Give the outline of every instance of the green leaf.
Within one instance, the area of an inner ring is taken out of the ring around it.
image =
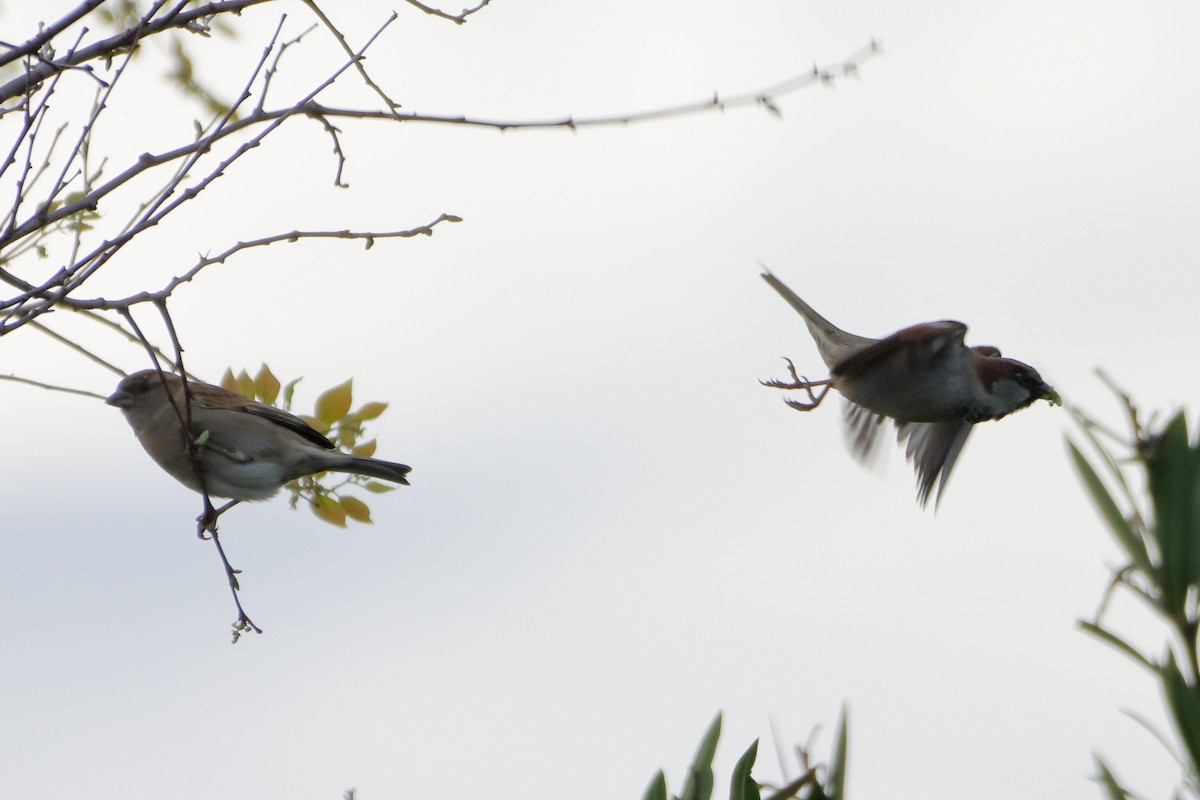
[[[1092,497],[1094,503],[1136,568],[1153,581],[1157,578],[1156,571],[1151,563],[1143,541],[1132,528],[1092,466],[1075,445],[1069,439],[1067,443],[1076,469]]]
[[[643,800],[667,800],[667,790],[665,777],[664,773],[660,770],[651,781],[643,795]]]
[[[1186,616],[1188,589],[1200,580],[1200,520],[1197,513],[1200,500],[1200,457],[1189,444],[1186,416],[1181,410],[1144,449],[1143,456],[1149,478],[1149,490],[1154,503],[1155,519],[1154,530],[1161,558],[1161,586],[1164,603],[1171,615]]]
[[[830,760],[827,792],[830,800],[843,800],[844,796],[845,777],[848,734],[847,709],[843,706],[839,719],[835,740],[834,751]]]
[[[316,402],[315,413],[318,418],[329,425],[345,416],[349,412],[352,402],[352,378],[326,391],[319,396]]]
[[[220,380],[219,385],[226,390],[238,392],[237,381],[231,368],[227,367]]]
[[[1080,620],[1079,624],[1082,629],[1095,636],[1129,657],[1142,666],[1154,672],[1158,671],[1158,666],[1132,646],[1109,631],[1096,624]]]
[[[751,773],[756,760],[757,749],[759,743],[757,738],[739,759],[734,768],[731,780],[730,800],[762,800],[758,785],[752,777]]]
[[[296,378],[285,385],[282,393],[283,397],[282,407],[286,410],[290,409],[293,401],[295,386],[303,378]]]
[[[719,711],[705,733],[688,770],[688,776],[682,792],[679,796],[680,800],[710,800],[713,788],[713,780],[712,763],[720,734],[722,716]]]
[[[1200,765],[1200,695],[1195,687],[1190,686],[1180,671],[1173,654],[1169,654],[1167,661],[1162,667],[1163,685],[1167,706],[1174,721],[1190,763],[1190,772],[1195,773]]]
[[[1105,790],[1105,794],[1108,800],[1132,800],[1132,795],[1119,784],[1113,774],[1102,759],[1098,756],[1094,755],[1096,765],[1098,773],[1096,779]]]
[[[375,481],[370,481],[365,484],[365,488],[371,493],[380,494],[393,491],[397,489],[397,487],[393,485]]]

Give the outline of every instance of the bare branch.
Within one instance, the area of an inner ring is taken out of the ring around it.
[[[158,3],[142,20],[140,24],[79,50],[74,51],[67,57],[53,61],[44,60],[20,77],[0,86],[0,103],[21,95],[47,79],[66,70],[80,67],[90,61],[107,58],[114,54],[131,49],[142,39],[172,29],[186,29],[209,17],[224,13],[236,14],[246,8],[273,0],[229,0],[225,2],[213,2],[185,11],[177,9],[168,15],[158,19],[149,19],[163,3]]]
[[[78,353],[118,375],[125,375],[124,371],[93,353],[85,347],[50,329],[37,321],[30,322],[32,327],[68,348]]]
[[[92,392],[73,388],[50,384],[13,375],[0,375],[0,380],[5,380],[34,386],[45,390],[56,391],[90,397],[101,400],[105,400],[106,396]]]
[[[451,21],[459,25],[465,24],[467,17],[481,10],[485,7],[490,4],[491,0],[482,0],[474,8],[464,9],[459,15],[451,15],[438,9],[433,8],[415,0],[406,0],[409,4],[430,15]]]
[[[314,13],[329,30],[341,46],[346,54],[353,58],[357,70],[364,81],[383,101],[389,109],[394,110],[400,108],[400,104],[392,100],[374,81],[363,66],[360,59],[348,44],[344,36],[313,0],[303,0],[304,4]],[[393,11],[386,24],[389,24],[399,16]]]
[[[364,240],[368,249],[373,246],[375,239],[410,238],[423,235],[432,236],[434,227],[443,222],[457,223],[462,221],[461,217],[444,213],[428,224],[413,229],[393,231],[373,231],[359,232],[347,230],[337,231],[293,231],[244,242],[239,242],[216,256],[205,257],[184,275],[173,279],[166,287],[153,295],[146,294],[138,295],[115,302],[119,304],[132,304],[156,297],[167,297],[180,285],[189,282],[202,270],[211,264],[222,263],[235,254],[248,249],[266,246],[279,242],[293,243],[303,239],[316,239],[327,238]]]
[[[163,203],[172,192],[164,193],[137,225],[105,242],[68,268],[61,270],[40,286],[25,290],[23,294],[0,304],[0,309],[20,307],[33,298],[41,301],[30,308],[22,308],[19,314],[8,314],[10,321],[0,325],[0,336],[12,331],[61,302],[109,260],[132,238],[153,226],[179,207],[197,196],[248,151],[256,147],[285,121],[293,116],[306,112],[314,97],[333,83],[363,55],[361,49],[356,57],[345,63],[297,104],[281,114],[272,115],[264,129],[238,147],[234,153],[223,161],[195,185],[185,190],[171,203]],[[210,149],[212,142],[224,135],[220,128],[211,135],[184,149],[192,162]],[[11,238],[33,232],[46,224],[41,218],[20,225]],[[94,198],[116,187],[111,181],[83,199]],[[364,46],[364,50],[374,42],[390,22],[380,27]],[[253,74],[258,75],[270,51],[266,49]],[[243,93],[243,100],[249,96],[249,81]],[[53,216],[61,218],[62,209],[58,209]],[[0,271],[0,276],[7,280],[9,273]],[[142,171],[138,166],[130,170]],[[0,239],[0,247],[7,243]],[[145,155],[138,163],[146,161]]]
[[[85,17],[102,4],[105,0],[86,0],[81,5],[56,22],[41,31],[22,45],[10,47],[8,51],[0,55],[0,67],[24,57],[36,54],[59,34],[79,20]]]

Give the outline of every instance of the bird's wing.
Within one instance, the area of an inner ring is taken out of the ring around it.
[[[931,360],[953,352],[962,345],[967,328],[965,324],[953,320],[920,324],[906,328],[855,352],[834,365],[831,369],[835,375],[852,377],[866,373],[902,352],[908,353],[911,358]]]
[[[937,501],[934,505],[939,504],[954,465],[973,427],[971,423],[959,420],[929,423],[913,423],[897,422],[897,441],[902,442],[907,438],[906,455],[916,468],[918,488],[918,501],[923,508],[937,483]]]
[[[887,418],[850,401],[845,401],[844,416],[846,435],[852,454],[862,462],[869,463],[875,451],[875,446],[879,439],[879,432]]]
[[[761,276],[771,286],[803,317],[823,360],[830,369],[854,353],[879,341],[859,336],[840,329],[821,316],[767,269]]]
[[[192,394],[193,410],[193,422],[196,427],[202,427],[205,413],[246,413],[268,420],[289,430],[322,449],[335,449],[333,443],[303,420],[296,416],[282,410],[246,399],[238,393],[213,385],[195,386]]]
[[[335,445],[326,437],[303,420],[289,413],[270,406],[255,403],[242,409],[247,413],[262,417],[286,428],[299,435],[308,441],[324,449],[335,449]]]

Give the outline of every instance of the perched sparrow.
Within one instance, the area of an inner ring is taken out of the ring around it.
[[[849,402],[845,417],[854,455],[864,460],[872,450],[880,426],[886,417],[896,421],[898,442],[907,440],[906,453],[917,469],[919,502],[924,507],[936,483],[939,503],[949,475],[975,422],[1000,419],[1043,398],[1053,405],[1062,404],[1058,395],[1030,365],[1001,357],[998,348],[987,346],[968,347],[963,343],[967,325],[952,320],[913,325],[878,341],[841,330],[823,318],[768,270],[762,276],[803,318],[832,377],[814,382],[798,375],[791,361],[787,362],[792,381],[763,381],[768,387],[806,390],[809,402],[786,400],[788,405],[805,412],[817,407],[831,387],[838,390]]]
[[[185,435],[181,421],[186,415],[183,382],[178,376],[149,369],[124,378],[106,402],[122,410],[143,447],[164,470],[193,491],[203,491],[185,446],[185,436],[197,443],[197,455],[204,474],[204,487],[211,496],[250,501],[270,498],[288,481],[322,471],[353,473],[405,484],[409,466],[338,452],[329,440],[295,415],[249,400],[237,393],[217,386],[193,381],[188,384],[191,400],[191,431]]]

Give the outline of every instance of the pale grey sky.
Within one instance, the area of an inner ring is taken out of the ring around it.
[[[418,125],[345,124],[348,190],[333,190],[330,143],[315,123],[289,124],[189,209],[103,270],[96,291],[153,287],[235,241],[298,228],[410,228],[449,211],[465,219],[418,241],[279,245],[219,265],[178,295],[174,309],[192,370],[215,381],[227,364],[304,377],[297,401],[353,375],[358,396],[392,403],[376,426],[380,456],[413,465],[412,487],[372,500],[375,526],[339,531],[277,501],[237,510],[222,521],[223,542],[242,575],[244,604],[266,634],[228,646],[232,606],[215,553],[191,533],[199,500],[155,467],[114,408],[6,385],[7,462],[0,570],[0,617],[6,636],[0,713],[0,796],[60,798],[335,798],[354,785],[362,798],[637,797],[660,766],[676,791],[700,734],[719,708],[727,717],[717,764],[721,797],[735,757],[761,736],[758,778],[779,780],[767,719],[792,743],[824,724],[816,752],[824,757],[841,703],[851,709],[851,798],[1094,798],[1092,750],[1146,797],[1166,796],[1177,770],[1158,744],[1119,709],[1162,721],[1156,689],[1133,665],[1075,629],[1095,608],[1116,555],[1064,457],[1065,412],[1042,404],[974,432],[937,516],[915,506],[912,472],[894,448],[869,472],[847,454],[837,404],[801,416],[757,380],[783,375],[783,354],[812,375],[821,363],[800,319],[757,276],[759,259],[836,324],[875,337],[916,322],[953,317],[971,325],[968,338],[1035,365],[1066,399],[1119,422],[1116,404],[1091,373],[1100,364],[1150,409],[1195,405],[1200,191],[1200,59],[1193,46],[1200,10],[1185,2],[517,3],[495,2],[460,28],[404,7],[367,60],[374,77],[410,110],[522,120],[633,111],[761,88],[880,40],[885,50],[853,81],[781,97],[782,121],[752,108],[601,130],[507,132]],[[152,78],[108,114],[113,161],[186,141],[196,111]],[[4,371],[109,392],[115,379],[25,331],[3,341]],[[285,6],[249,10],[213,73],[238,88]],[[286,63],[279,89],[303,87],[341,62],[320,31]],[[328,8],[354,43],[374,32],[393,7],[365,1]],[[1111,624],[1156,653],[1163,634],[1130,603],[1116,603]],[[8,2],[0,14],[5,41],[25,38],[33,13]],[[371,98],[350,76],[332,97],[365,105]],[[129,371],[145,365],[139,352],[100,344]],[[308,25],[303,6],[289,4],[288,31]]]

